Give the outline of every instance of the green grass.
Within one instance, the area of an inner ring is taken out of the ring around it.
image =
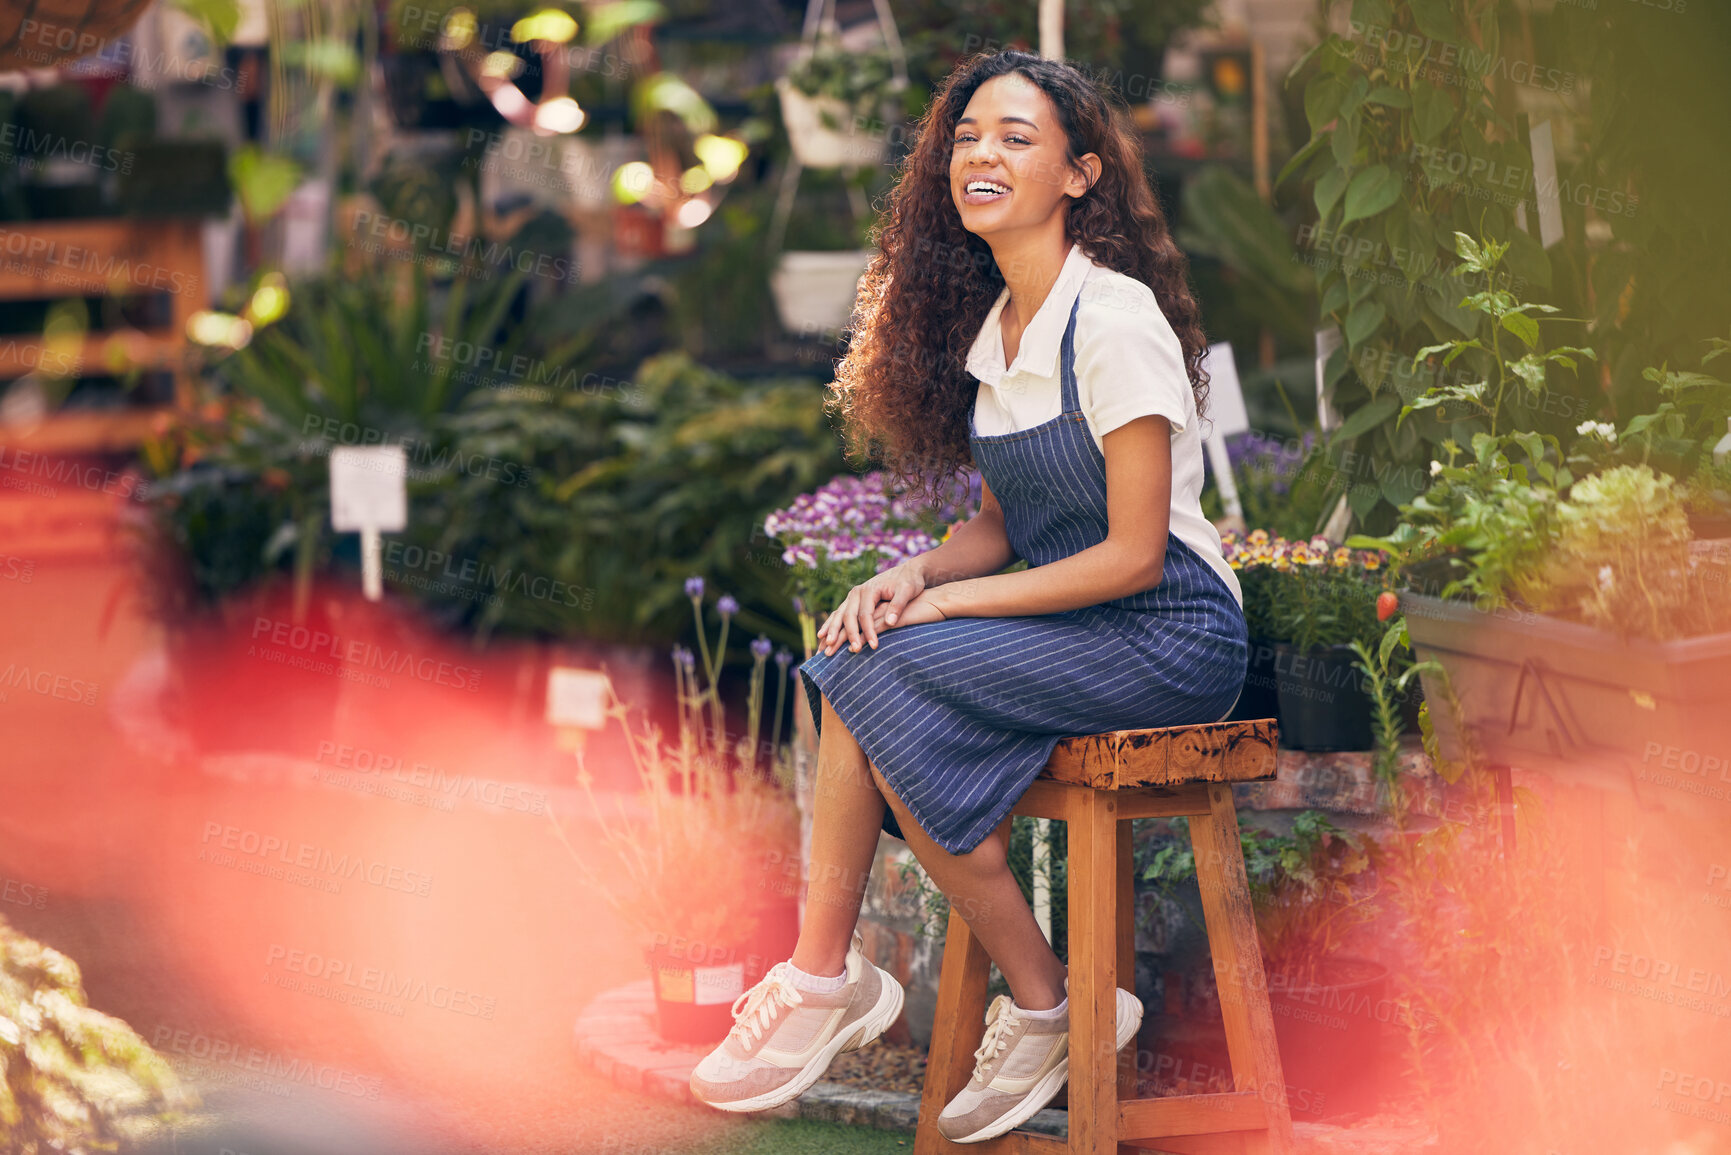
[[[911,1152],[914,1138],[911,1133],[856,1126],[849,1126],[805,1120],[764,1120],[745,1123],[730,1134],[709,1136],[698,1146],[668,1146],[665,1155],[883,1155]]]

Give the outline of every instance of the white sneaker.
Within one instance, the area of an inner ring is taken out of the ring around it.
[[[975,1054],[976,1066],[968,1084],[944,1107],[935,1124],[940,1134],[953,1143],[981,1142],[1002,1135],[1028,1120],[1053,1099],[1068,1077],[1068,1012],[1051,1019],[1030,1018],[1006,995],[997,996],[988,1009],[986,1033]],[[1142,1003],[1130,990],[1116,989],[1116,1048],[1121,1049],[1135,1034],[1143,1017]]]
[[[747,1112],[770,1109],[795,1099],[822,1077],[836,1054],[858,1048],[878,1038],[898,1017],[904,1002],[904,989],[894,977],[865,958],[862,937],[855,931],[847,954],[844,985],[831,994],[797,988],[788,969],[792,961],[778,963],[733,1005],[735,1024],[726,1039],[698,1064],[689,1083],[696,1099],[722,1111]]]

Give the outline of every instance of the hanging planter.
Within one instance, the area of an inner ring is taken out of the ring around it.
[[[794,251],[781,253],[770,279],[778,314],[784,327],[795,334],[833,333],[845,327],[850,319],[857,294],[858,283],[875,251],[865,249],[836,251]]]
[[[875,130],[868,118],[855,115],[853,108],[839,97],[827,95],[811,95],[799,90],[787,76],[775,81],[791,149],[802,166],[821,169],[870,166],[882,163],[887,147],[887,137],[880,119]]]

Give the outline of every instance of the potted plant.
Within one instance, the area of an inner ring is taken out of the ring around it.
[[[1447,696],[1451,707],[1432,718],[1444,757],[1464,761],[1468,740],[1492,763],[1553,761],[1574,767],[1592,753],[1645,760],[1669,750],[1716,751],[1731,737],[1719,698],[1731,673],[1731,612],[1723,593],[1730,571],[1709,552],[1695,552],[1683,484],[1648,462],[1684,465],[1711,444],[1731,405],[1731,384],[1700,372],[1645,371],[1663,399],[1656,409],[1624,424],[1583,421],[1567,454],[1554,434],[1505,430],[1500,424],[1505,401],[1544,390],[1551,365],[1571,368],[1592,350],[1541,346],[1538,322],[1527,314],[1555,311],[1549,306],[1523,304],[1497,285],[1506,245],[1455,235],[1464,273],[1485,277],[1486,289],[1464,302],[1484,317],[1480,336],[1430,347],[1446,366],[1470,352],[1482,356],[1483,377],[1431,388],[1402,410],[1452,410],[1473,430],[1468,453],[1450,438],[1431,467],[1432,485],[1401,508],[1403,523],[1384,538],[1354,538],[1347,543],[1388,549],[1408,587],[1401,597],[1414,650],[1438,667],[1425,677],[1433,701]],[[1702,365],[1731,350],[1731,343],[1717,338]]]
[[[1362,750],[1371,748],[1370,704],[1353,665],[1352,641],[1375,641],[1381,634],[1377,603],[1387,581],[1381,553],[1333,546],[1323,538],[1292,542],[1258,529],[1242,540],[1230,533],[1223,537],[1224,553],[1239,575],[1252,642],[1245,692],[1234,716],[1267,717],[1250,711],[1270,709],[1279,717],[1282,746],[1299,750]]]
[[[774,82],[793,154],[803,166],[813,168],[869,167],[881,164],[887,148],[887,119],[884,112],[892,95],[900,88],[891,54],[884,49],[850,51],[832,37],[824,37],[798,57],[786,75]]]
[[[780,865],[796,861],[797,819],[791,796],[791,758],[778,733],[791,654],[779,654],[775,720],[769,740],[760,746],[759,731],[770,643],[762,637],[752,644],[753,664],[746,734],[730,737],[717,685],[731,620],[738,607],[728,595],[716,600],[722,631],[712,651],[702,619],[703,579],[691,578],[686,585],[697,621],[700,656],[675,646],[673,657],[678,685],[678,743],[669,746],[654,726],[632,735],[628,708],[608,686],[605,713],[624,727],[642,791],[637,816],[623,815],[596,797],[581,741],[575,744],[578,778],[602,832],[597,845],[613,854],[610,868],[599,867],[556,828],[584,877],[639,939],[652,979],[660,1036],[669,1042],[711,1043],[727,1035],[739,997],[777,960],[790,954],[797,938],[796,897]],[[706,685],[697,688],[699,656]]]
[[[1290,1097],[1295,1118],[1375,1110],[1383,1024],[1393,1015],[1387,995],[1388,968],[1373,960],[1339,953],[1344,932],[1374,916],[1377,907],[1361,887],[1374,876],[1376,847],[1368,837],[1341,829],[1318,810],[1295,814],[1289,834],[1241,827],[1240,835],[1283,1067],[1291,1083],[1299,1071],[1306,1095]],[[1162,844],[1138,868],[1138,875],[1180,906],[1197,926],[1204,924],[1186,819],[1170,820],[1180,836]]]

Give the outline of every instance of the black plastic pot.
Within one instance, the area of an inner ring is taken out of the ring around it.
[[[1351,1114],[1376,1112],[1384,1073],[1382,1037],[1386,1024],[1405,1031],[1409,1011],[1387,996],[1387,967],[1370,959],[1335,957],[1319,961],[1314,974],[1297,979],[1272,970],[1268,976],[1269,995],[1287,1100],[1293,1119],[1314,1120]]]
[[[1251,638],[1249,644],[1246,680],[1237,703],[1227,720],[1236,721],[1278,717],[1278,686],[1275,668],[1276,663],[1275,644],[1265,639]]]
[[[1279,713],[1280,745],[1289,749],[1309,751],[1355,751],[1371,749],[1373,742],[1371,705],[1362,683],[1362,673],[1354,666],[1357,657],[1350,647],[1341,645],[1301,651],[1284,642],[1274,646]]]

